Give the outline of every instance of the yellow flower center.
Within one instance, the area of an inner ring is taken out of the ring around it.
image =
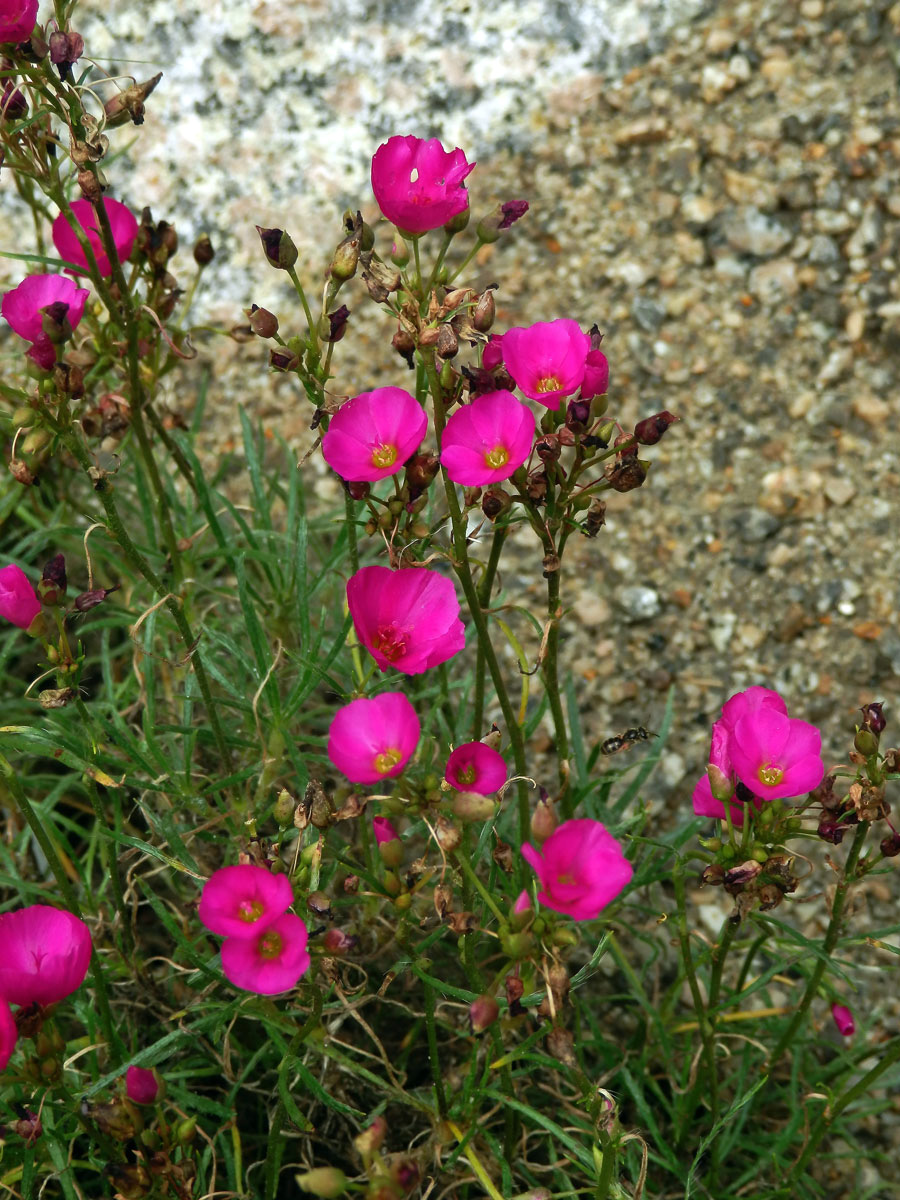
[[[271,960],[276,958],[281,954],[283,943],[281,936],[273,930],[268,930],[260,939],[258,945],[258,952],[262,958]]]
[[[263,914],[263,906],[258,900],[242,900],[238,906],[238,918],[247,923],[252,923],[257,921]]]
[[[554,376],[548,376],[537,381],[536,389],[537,393],[546,393],[560,390],[561,386],[560,380]]]
[[[504,466],[509,460],[509,454],[507,449],[503,445],[498,445],[484,454],[484,460],[486,465],[492,469],[498,469]]]
[[[470,764],[467,768],[461,769],[458,773],[458,778],[459,782],[465,785],[470,785],[476,781],[476,771],[475,766]]]
[[[573,885],[576,881],[573,875],[567,872],[568,873],[562,873],[557,875],[557,883],[565,885]]]
[[[771,765],[760,767],[758,771],[758,778],[765,786],[775,786],[779,784],[784,774],[783,770],[776,766]]]
[[[380,775],[387,775],[403,760],[403,754],[401,750],[397,748],[390,748],[376,755],[373,766]]]
[[[371,464],[380,469],[385,469],[391,466],[396,462],[398,454],[398,448],[392,444],[386,443],[372,449]]]

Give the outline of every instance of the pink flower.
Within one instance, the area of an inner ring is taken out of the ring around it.
[[[124,203],[108,197],[103,202],[110,224],[119,262],[125,262],[130,256],[139,228],[137,219]],[[112,266],[103,248],[93,204],[85,199],[72,201],[70,208],[76,220],[86,234],[92,249],[101,275],[109,277],[112,273]],[[86,256],[73,228],[64,214],[60,213],[53,222],[52,237],[57,251],[65,261],[86,271],[89,269]]]
[[[445,780],[460,791],[474,792],[480,795],[488,795],[497,791],[507,781],[507,768],[503,756],[497,751],[479,741],[472,741],[456,747],[448,758],[445,771]]]
[[[591,337],[582,331],[575,320],[562,318],[549,322],[540,322],[527,327],[519,327],[508,330],[503,336],[502,350],[504,365],[521,391],[527,396],[554,410],[558,408],[562,399],[580,388],[584,380],[587,357],[591,349]]]
[[[586,399],[605,394],[608,390],[609,380],[609,363],[604,353],[599,350],[592,350],[586,356],[584,377],[581,386],[581,396]]]
[[[46,370],[56,362],[56,349],[44,328],[44,309],[52,305],[66,305],[68,311],[58,310],[61,315],[56,323],[62,326],[64,322],[74,330],[82,318],[89,291],[78,287],[68,276],[57,274],[38,274],[27,276],[13,289],[5,293],[0,304],[0,311],[15,333],[34,344],[27,354]]]
[[[799,719],[791,719],[774,707],[767,704],[739,717],[731,734],[729,750],[732,763],[738,779],[755,794],[766,800],[798,796],[818,786],[824,775],[824,766],[821,756],[821,735],[816,727]]]
[[[159,1089],[159,1082],[154,1071],[131,1065],[126,1072],[126,1092],[129,1099],[138,1104],[152,1104],[156,1099]]]
[[[17,1041],[18,1033],[9,1005],[6,1000],[0,997],[0,1070],[5,1068],[13,1052]]]
[[[693,807],[695,815],[711,817],[726,820],[725,804],[714,796],[708,775],[702,775],[693,791]],[[744,804],[737,795],[733,794],[730,799],[731,815],[734,828],[742,828],[744,820]],[[758,812],[763,802],[759,797],[754,795],[751,801]]]
[[[381,816],[377,816],[372,819],[373,830],[376,842],[379,846],[394,840],[398,840],[399,836],[391,821],[387,818]]]
[[[531,900],[527,890],[523,889],[519,894],[513,906],[513,912],[518,915],[531,910]]]
[[[392,666],[405,674],[419,674],[447,660],[464,648],[465,634],[454,584],[451,580],[427,568],[392,569],[380,566],[360,568],[347,583],[347,599],[356,634],[373,656],[382,672]]]
[[[786,715],[788,711],[786,703],[779,693],[756,684],[742,692],[733,695],[723,704],[721,722],[731,732],[740,718],[746,714],[767,707]]]
[[[20,43],[29,38],[34,29],[37,17],[39,4],[37,0],[0,0],[0,43]]]
[[[22,629],[27,630],[41,609],[41,603],[33,587],[22,569],[14,563],[0,569],[0,616]]]
[[[468,208],[469,198],[463,182],[475,165],[468,163],[462,149],[446,152],[438,139],[423,140],[412,135],[405,136],[395,135],[378,148],[372,160],[371,179],[374,195],[383,215],[404,233],[418,235],[441,226]]]
[[[91,935],[86,924],[71,913],[47,905],[37,904],[0,915],[0,995],[11,1003],[24,1007],[34,1003],[45,1007],[60,1001],[79,988],[87,972],[92,948]]]
[[[206,882],[200,900],[198,914],[202,923],[212,932],[220,935],[251,938],[281,917],[294,901],[293,891],[288,877],[282,874],[275,875],[263,866],[243,864],[218,869]]]
[[[847,1007],[834,1003],[831,1009],[832,1015],[836,1026],[840,1034],[845,1037],[851,1037],[855,1032],[855,1023],[851,1010]]]
[[[344,479],[351,482],[376,481],[398,473],[405,462],[419,447],[427,430],[427,416],[419,403],[405,390],[394,387],[384,387],[355,397],[341,407],[331,420],[330,426],[322,441],[322,452],[329,465]]]
[[[403,693],[387,692],[371,699],[358,698],[337,711],[329,730],[328,755],[333,765],[352,782],[368,784],[399,775],[415,750],[420,736],[420,725],[413,706]]]
[[[735,724],[745,714],[755,712],[761,708],[768,707],[786,715],[787,707],[783,699],[777,692],[758,686],[754,686],[734,695],[723,705],[721,718],[713,724],[708,771],[713,797],[723,801],[734,793],[735,774],[731,758],[731,742]],[[719,815],[714,812],[700,815]]]
[[[291,989],[310,966],[310,957],[306,949],[308,937],[306,925],[298,916],[284,913],[262,930],[255,930],[250,937],[227,937],[221,947],[222,970],[228,980],[241,989],[263,995],[275,995]]]
[[[488,342],[485,346],[482,355],[482,365],[484,369],[491,370],[500,365],[503,361],[502,346],[502,335],[491,335]]]
[[[540,903],[553,910],[567,914],[577,921],[593,919],[620,893],[632,878],[634,868],[625,856],[620,844],[599,821],[585,818],[565,821],[546,839],[540,852],[527,842],[521,848],[521,853],[537,875],[541,886],[537,898]]]
[[[531,452],[535,429],[535,419],[531,411],[508,391],[500,390],[480,395],[451,415],[445,428],[440,457],[450,479],[465,486],[480,486],[507,480],[525,461]]]

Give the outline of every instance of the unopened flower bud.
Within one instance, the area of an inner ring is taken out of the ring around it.
[[[458,819],[465,822],[482,821],[490,820],[495,816],[498,807],[495,801],[488,797],[476,793],[463,791],[456,794],[451,803],[452,812]]]
[[[402,268],[406,267],[409,263],[410,257],[409,249],[405,241],[398,233],[394,239],[390,254],[391,260],[397,267]]]
[[[634,436],[639,444],[646,445],[653,445],[658,443],[670,425],[680,419],[667,411],[662,411],[637,423],[634,428]]]
[[[543,792],[531,817],[530,827],[532,835],[537,842],[542,843],[548,839],[554,831],[557,825],[557,821],[552,802],[546,792]]]
[[[857,751],[865,757],[869,758],[877,752],[879,744],[879,737],[867,727],[862,727],[857,732],[854,739],[854,746]]]
[[[487,995],[481,995],[469,1006],[469,1022],[471,1031],[474,1035],[481,1033],[496,1021],[499,1015],[499,1006],[493,996]]]
[[[718,886],[724,884],[725,874],[725,869],[719,863],[712,863],[705,868],[701,876],[702,884]]]
[[[322,323],[325,327],[320,334],[325,342],[336,343],[344,337],[350,312],[349,308],[345,305],[341,305],[338,309],[331,313],[327,314]]]
[[[347,1185],[347,1179],[343,1172],[337,1168],[331,1167],[321,1167],[295,1176],[295,1180],[302,1190],[325,1200],[331,1200],[345,1193]]]
[[[51,607],[60,603],[64,600],[67,588],[67,578],[64,554],[57,554],[44,566],[41,579],[38,584],[37,590],[42,603],[46,606]]]
[[[406,464],[405,480],[410,490],[411,498],[416,498],[430,486],[440,470],[440,459],[435,455],[421,452],[412,456]]]
[[[360,260],[360,237],[355,233],[346,238],[337,246],[331,262],[329,270],[332,278],[342,283],[347,281],[355,275]]]
[[[278,331],[279,325],[277,317],[267,309],[252,304],[250,309],[244,310],[251,328],[260,338],[273,338]]]
[[[817,830],[818,836],[831,844],[838,845],[842,842],[846,831],[846,826],[833,819],[828,815],[820,820]]]
[[[845,1037],[849,1037],[853,1035],[855,1031],[855,1025],[852,1013],[848,1007],[834,1003],[831,1009],[833,1019],[840,1034]]]
[[[880,845],[880,849],[883,856],[887,858],[897,857],[900,853],[900,832],[893,832],[881,840]]]
[[[215,256],[215,250],[208,234],[201,233],[194,244],[192,253],[195,261],[201,268],[205,267],[211,263]]]
[[[15,121],[24,118],[28,112],[27,100],[23,94],[11,81],[7,80],[4,84],[2,95],[0,99],[0,121]]]
[[[512,200],[501,203],[490,215],[479,222],[477,228],[478,237],[482,242],[491,243],[498,239],[501,231],[507,229],[524,215],[528,211],[529,205],[527,201],[519,200]]]
[[[323,946],[329,954],[340,955],[347,953],[356,945],[358,939],[337,928],[329,928],[323,936]]]
[[[369,1158],[381,1148],[386,1138],[388,1130],[387,1123],[383,1116],[378,1116],[371,1125],[353,1139],[353,1145],[361,1157],[365,1160]]]
[[[284,348],[279,346],[271,349],[269,353],[269,364],[274,370],[282,372],[288,372],[296,370],[300,362],[299,356],[288,348]]]
[[[96,607],[104,601],[109,594],[119,589],[119,585],[117,584],[110,588],[105,588],[96,589],[82,593],[75,598],[74,606],[77,611],[82,613],[90,610]]]
[[[580,398],[569,399],[566,410],[565,421],[566,428],[574,433],[583,434],[587,432],[591,422],[591,401]]]
[[[488,289],[480,297],[471,315],[472,324],[478,332],[487,333],[494,324],[496,309],[493,289]]]
[[[275,228],[265,228],[257,226],[257,231],[261,239],[263,249],[269,264],[277,269],[287,270],[293,267],[297,260],[298,254],[296,247],[289,235],[283,230]]]
[[[82,56],[84,49],[84,39],[80,34],[73,32],[63,32],[58,30],[51,33],[48,40],[50,60],[53,64],[61,68],[60,73],[61,78],[65,78],[67,69]]]
[[[496,485],[492,485],[484,492],[481,502],[482,511],[487,518],[493,522],[511,509],[513,502],[512,496],[502,488]]]
[[[862,706],[861,710],[863,717],[863,727],[873,733],[876,737],[882,733],[887,723],[883,713],[883,702],[873,702]]]

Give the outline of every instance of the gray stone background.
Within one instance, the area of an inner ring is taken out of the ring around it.
[[[286,226],[299,246],[304,277],[315,294],[348,204],[375,218],[367,172],[373,149],[394,132],[439,136],[479,162],[469,181],[473,213],[487,212],[498,199],[527,198],[533,209],[508,237],[473,262],[467,283],[500,282],[498,327],[564,315],[604,328],[612,370],[611,411],[627,424],[665,407],[683,419],[649,455],[655,465],[643,491],[611,499],[608,527],[597,541],[573,540],[566,648],[590,733],[601,738],[636,723],[657,726],[670,683],[677,687],[677,717],[651,800],[659,809],[685,800],[704,763],[710,722],[728,693],[756,682],[782,689],[794,713],[823,725],[829,760],[845,758],[858,704],[880,698],[895,712],[900,660],[896,540],[900,445],[895,367],[900,338],[897,52],[900,6],[881,0],[585,3],[395,4],[151,0],[148,4],[85,0],[78,19],[91,56],[109,72],[165,73],[141,128],[113,132],[113,149],[134,146],[107,166],[113,194],[176,224],[185,248],[205,229],[219,250],[199,292],[197,314],[228,328],[251,300],[277,310],[287,331],[299,319],[280,276],[263,263],[253,225]],[[211,341],[202,352],[216,364],[206,442],[210,455],[230,446],[241,400],[300,451],[309,445],[309,412],[289,381],[268,375],[263,346]],[[391,332],[355,281],[347,290],[354,336],[338,347],[336,392],[407,381],[389,346]],[[538,608],[541,589],[536,548],[522,543],[503,581]],[[0,221],[0,245],[21,247],[30,234],[4,181]],[[334,484],[310,461],[311,487],[328,496]],[[168,394],[171,408],[190,408],[189,384]],[[193,268],[185,251],[173,266],[185,286]]]

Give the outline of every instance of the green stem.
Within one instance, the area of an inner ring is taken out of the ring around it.
[[[598,1132],[599,1149],[602,1156],[596,1185],[594,1191],[595,1200],[607,1200],[615,1171],[616,1159],[615,1150],[610,1137],[602,1132]]]
[[[493,584],[505,540],[509,530],[508,524],[495,528],[488,562],[483,576],[478,585],[479,605],[483,610],[489,607]],[[483,732],[484,710],[484,694],[486,659],[480,638],[476,650],[474,711],[472,726],[474,739],[479,739]]]
[[[485,243],[479,238],[466,256],[456,269],[448,277],[448,284],[453,282],[468,265]]]
[[[506,919],[490,894],[477,876],[466,855],[462,854],[455,854],[454,859],[464,876],[476,889],[484,902],[493,913],[502,926],[506,926]]]
[[[359,567],[358,542],[356,524],[356,503],[349,494],[345,491],[345,519],[348,541],[348,550],[352,572],[355,573]]]
[[[447,251],[453,240],[454,234],[445,231],[443,241],[427,284],[423,290],[423,302],[427,307],[427,300],[434,286],[439,271],[444,261]]]
[[[278,1189],[278,1181],[284,1141],[280,1132],[286,1109],[283,1099],[279,1096],[270,1124],[264,1171],[264,1193],[266,1200],[274,1200]],[[322,991],[315,987],[312,1008],[309,1016],[300,1029],[295,1032],[288,1046],[285,1056],[286,1062],[293,1058],[308,1034],[318,1024],[322,1012],[323,1002]]]
[[[738,929],[738,924],[726,918],[717,944],[714,948],[712,954],[713,965],[710,979],[708,1005],[710,1012],[717,1007],[725,962],[735,935]],[[714,1013],[710,1018],[714,1033],[716,1019]]]
[[[547,573],[547,619],[549,623],[542,673],[553,719],[556,742],[560,791],[559,797],[562,814],[565,820],[573,816],[569,792],[569,756],[568,737],[558,680],[558,661],[560,614],[560,569]]]
[[[694,964],[687,921],[684,869],[681,860],[676,860],[673,870],[673,880],[677,904],[676,923],[682,958],[697,1018],[707,1064],[707,1068],[711,1121],[714,1126],[718,1118],[718,1083],[715,1053],[714,1030],[701,994]],[[690,1115],[699,1092],[704,1085],[698,1074],[698,1078],[685,1111]]]
[[[855,882],[853,875],[869,826],[869,822],[860,822],[857,827],[847,860],[836,889],[829,924],[820,955],[795,1014],[768,1060],[766,1068],[769,1073],[791,1043],[811,1004],[818,991],[819,985],[841,934],[844,908],[850,885]]]
[[[512,706],[497,656],[490,638],[485,614],[473,580],[468,555],[466,521],[461,511],[455,488],[442,465],[441,470],[452,528],[454,555],[454,567],[463,589],[469,611],[475,626],[479,644],[483,647],[485,658],[505,721],[512,746],[516,773],[520,778],[527,773],[523,733]],[[434,364],[433,351],[420,352],[432,393],[436,436],[439,447],[445,423],[442,390]],[[523,778],[517,781],[517,801],[520,839],[525,842],[529,837],[530,819],[527,789]]]
[[[290,266],[288,273],[302,304],[308,325],[310,350],[318,363],[319,356],[317,330],[305,292],[294,268]]]
[[[435,991],[432,985],[423,980],[426,1030],[428,1045],[428,1054],[436,1100],[439,1114],[442,1120],[447,1118],[447,1104],[440,1064],[436,1032],[435,1013]]]

